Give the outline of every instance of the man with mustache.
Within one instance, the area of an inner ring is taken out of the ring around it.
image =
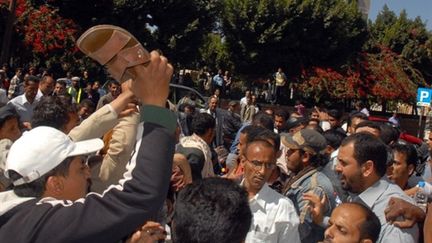
[[[247,143],[244,154],[240,156],[244,166],[244,178],[242,184],[248,193],[249,203],[253,216],[252,223],[246,238],[246,243],[251,243],[258,242],[262,243],[285,242],[300,242],[298,230],[299,219],[292,202],[280,194],[272,190],[266,183],[270,177],[274,168],[276,167],[276,160],[280,144],[279,136],[271,131],[264,130],[261,134],[256,134],[255,139]]]
[[[303,129],[291,135],[282,136],[282,142],[288,149],[286,153],[287,168],[292,172],[292,176],[288,181],[284,189],[284,195],[292,200],[299,216],[300,220],[299,231],[301,242],[317,242],[323,240],[324,228],[320,225],[313,222],[313,218],[309,210],[309,200],[303,197],[306,192],[317,196],[323,201],[324,207],[323,211],[325,216],[330,216],[331,211],[335,206],[335,197],[336,193],[329,178],[317,169],[329,159],[324,154],[327,143],[325,138],[319,133],[313,130],[307,129]]]
[[[417,224],[410,228],[403,229],[399,228],[394,225],[387,222],[384,213],[391,197],[400,198],[411,203],[414,203],[412,199],[405,194],[400,187],[390,182],[385,178],[387,157],[386,146],[382,141],[367,132],[360,132],[347,137],[342,143],[339,150],[338,159],[338,163],[335,171],[341,174],[341,185],[343,189],[348,191],[353,194],[352,201],[361,203],[372,209],[379,219],[381,224],[381,230],[379,238],[377,242],[390,242],[394,243],[401,242],[406,243],[413,242],[417,242],[419,234]]]

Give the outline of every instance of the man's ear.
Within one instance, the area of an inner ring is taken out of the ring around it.
[[[408,165],[408,170],[410,177],[415,171],[415,166],[413,164],[409,164],[411,165]]]
[[[302,156],[302,161],[304,165],[306,162],[309,163],[311,155],[307,152],[304,152]]]
[[[355,131],[353,127],[352,126],[348,126],[347,128],[347,132],[350,134],[353,134]]]
[[[374,161],[369,160],[365,162],[361,167],[361,171],[363,176],[366,177],[370,176],[373,172],[375,170],[376,170],[375,166],[373,162]]]
[[[327,154],[331,154],[334,150],[330,145],[327,145],[325,149],[325,151]]]
[[[246,157],[244,155],[240,155],[239,158],[240,163],[243,164],[246,162]]]
[[[53,196],[55,196],[60,195],[63,191],[64,188],[63,181],[59,176],[51,176],[49,177],[48,177],[45,187],[46,194]]]

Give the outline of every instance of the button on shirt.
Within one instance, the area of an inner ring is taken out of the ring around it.
[[[271,189],[266,183],[262,188],[249,202],[253,216],[252,223],[246,238],[246,243],[269,243],[286,242],[293,243],[300,242],[300,238],[298,232],[299,218],[291,201],[285,197]]]
[[[13,105],[20,117],[20,121],[23,122],[30,122],[32,118],[33,114],[33,110],[37,103],[38,103],[36,98],[32,104],[26,99],[25,94],[21,95],[16,97],[9,101],[10,104]]]
[[[390,182],[385,179],[381,179],[356,197],[353,201],[355,201],[366,204],[376,215],[379,219],[381,224],[381,231],[377,242],[382,243],[413,243],[418,242],[419,233],[418,228],[416,224],[412,227],[407,229],[402,229],[388,223],[387,222],[385,216],[384,211],[387,206],[390,199],[392,197],[400,198],[413,204],[415,202],[401,190],[400,187]]]

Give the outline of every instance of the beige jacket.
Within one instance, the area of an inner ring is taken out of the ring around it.
[[[109,143],[109,147],[107,153],[104,157],[102,163],[92,169],[92,190],[96,192],[101,193],[111,185],[118,184],[119,180],[123,178],[123,175],[126,170],[126,166],[130,159],[133,150],[135,146],[136,137],[139,121],[139,113],[135,113],[129,116],[118,119],[118,124],[113,129],[112,136]]]
[[[103,161],[92,168],[91,178],[92,182],[92,190],[96,192],[102,192],[109,186],[113,184],[117,184],[120,179],[123,178],[123,174],[126,170],[125,166],[128,162],[135,144],[135,139],[137,131],[137,126],[139,122],[139,112],[126,117],[120,118],[109,104],[99,109],[85,120],[78,126],[71,130],[69,134],[70,138],[75,141],[80,141],[93,138],[100,138],[106,133],[113,129],[113,134],[109,144],[109,148],[107,154],[104,156]]]

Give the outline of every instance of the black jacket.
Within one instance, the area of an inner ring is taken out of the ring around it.
[[[19,198],[11,191],[0,193],[0,241],[17,243],[24,242],[62,243],[71,242],[117,242],[126,237],[149,220],[155,218],[166,197],[170,180],[174,147],[173,130],[158,124],[167,124],[167,119],[171,128],[175,127],[175,116],[165,109],[155,108],[159,114],[151,116],[162,118],[161,112],[166,116],[159,122],[146,122],[139,125],[144,127],[138,130],[142,138],[138,140],[124,179],[120,185],[112,186],[102,195],[95,193],[86,194],[86,197],[73,202],[57,200],[46,198],[41,199],[29,198]]]

